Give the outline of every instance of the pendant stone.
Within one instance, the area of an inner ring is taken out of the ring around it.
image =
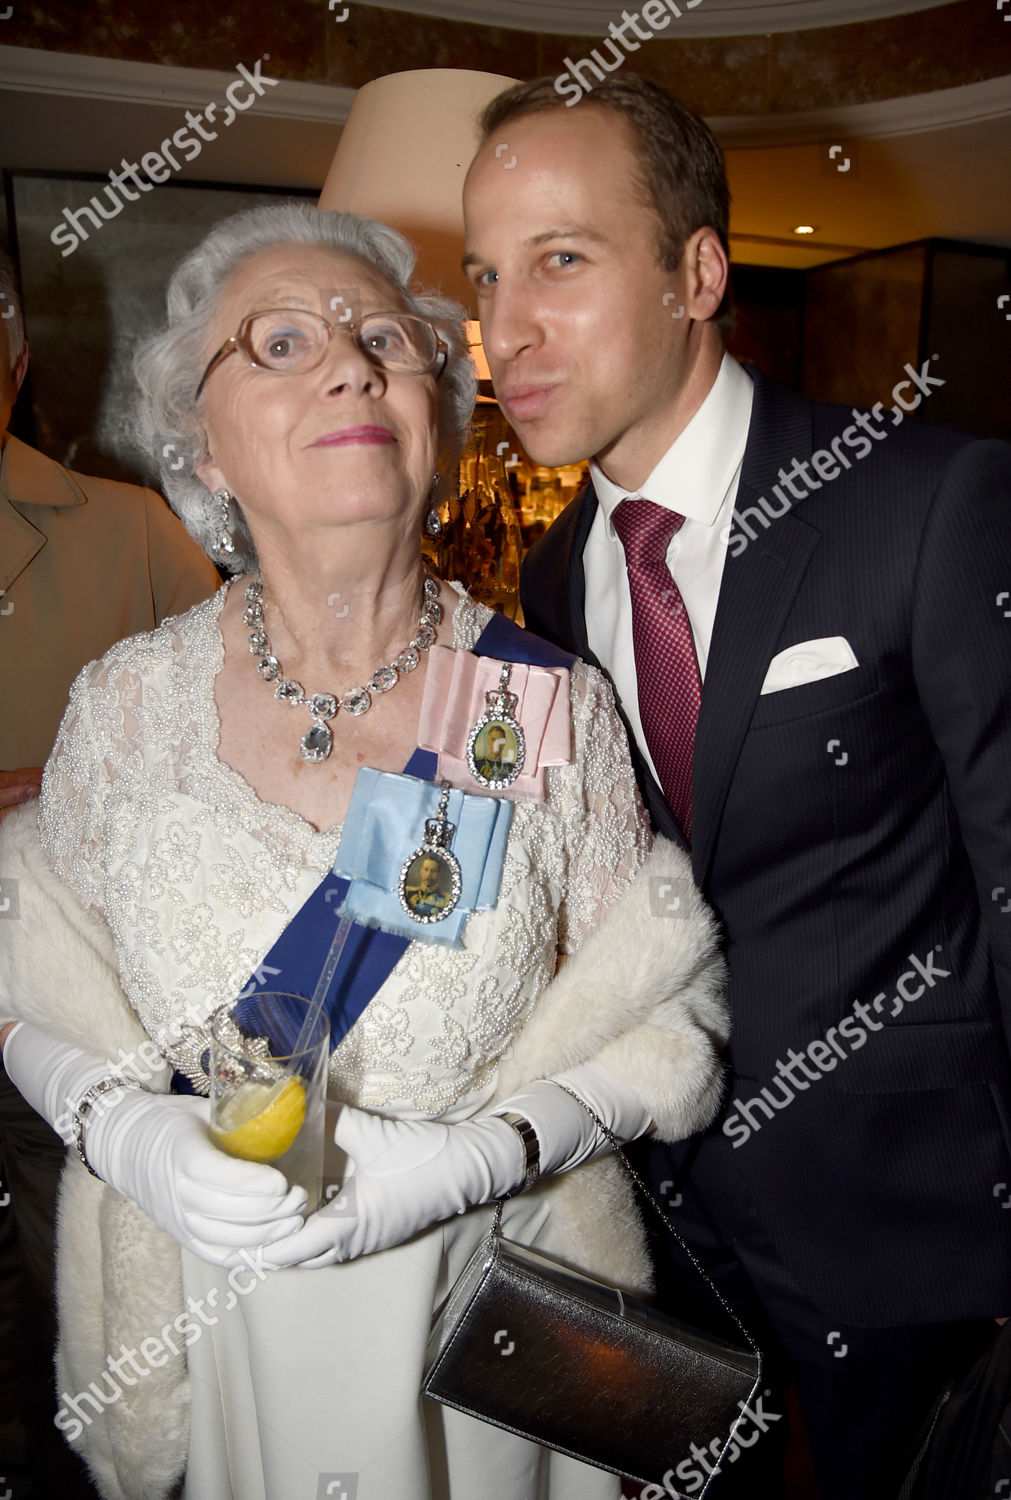
[[[408,673],[416,669],[420,662],[420,652],[412,646],[408,648],[397,657],[394,665],[400,673]]]
[[[310,762],[319,762],[327,758],[331,752],[333,741],[332,733],[327,725],[318,719],[312,727],[301,739],[301,753],[303,758]]]
[[[275,689],[275,698],[280,701],[285,701],[292,705],[296,705],[304,701],[304,691],[300,684],[290,679],[282,679]]]
[[[257,672],[266,683],[276,681],[280,674],[280,665],[276,657],[268,653],[257,664]]]
[[[417,632],[413,644],[421,650],[426,651],[435,643],[436,637],[436,633],[431,625],[425,624],[420,627]]]
[[[248,638],[250,653],[258,656],[262,656],[269,651],[269,642],[265,632],[260,627],[251,632]]]
[[[243,611],[242,618],[245,624],[250,627],[257,626],[262,623],[264,616],[263,604],[257,600],[247,603]]]

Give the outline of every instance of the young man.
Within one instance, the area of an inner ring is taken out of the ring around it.
[[[526,560],[522,593],[528,627],[605,667],[619,696],[655,827],[690,842],[695,878],[726,926],[733,1024],[727,1109],[708,1135],[653,1163],[657,1186],[682,1197],[677,1223],[743,1316],[783,1355],[796,1382],[823,1500],[874,1500],[895,1494],[919,1425],[949,1369],[964,1368],[1011,1300],[1011,1074],[1011,450],[905,421],[945,378],[936,360],[906,367],[872,413],[809,404],[725,355],[718,324],[725,311],[729,196],[720,152],[703,122],[660,88],[623,71],[569,107],[548,79],[513,87],[489,106],[465,193],[467,268],[479,298],[484,346],[502,406],[533,459],[551,466],[591,457],[591,486],[570,504]],[[672,1297],[692,1295],[696,1273],[673,1268],[664,1268]],[[677,899],[658,891],[656,915],[677,918]]]

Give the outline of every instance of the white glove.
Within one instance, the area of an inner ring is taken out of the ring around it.
[[[566,1170],[608,1150],[609,1145],[581,1105],[552,1080],[540,1080],[496,1107],[496,1113],[449,1126],[437,1122],[389,1119],[350,1107],[342,1108],[333,1139],[355,1163],[355,1174],[346,1180],[341,1195],[316,1213],[291,1238],[273,1243],[264,1255],[264,1264],[273,1268],[298,1264],[314,1269],[398,1245],[432,1224],[509,1193],[523,1182],[526,1169],[526,1151],[516,1129],[497,1115],[511,1111],[527,1117],[539,1138],[541,1172]],[[558,1081],[576,1089],[620,1140],[629,1140],[649,1129],[649,1115],[599,1066],[591,1063],[560,1076]]]
[[[282,1173],[269,1165],[239,1161],[216,1148],[208,1132],[210,1102],[202,1097],[147,1093],[132,1088],[101,1094],[87,1115],[85,1140],[89,1162],[104,1182],[137,1203],[153,1221],[201,1259],[219,1265],[234,1263],[239,1247],[254,1248],[288,1236],[299,1227],[307,1196],[302,1188],[289,1189]],[[72,1143],[67,1122],[90,1086],[110,1075],[109,1065],[97,1056],[61,1042],[23,1022],[12,1031],[3,1050],[4,1069],[29,1104]]]

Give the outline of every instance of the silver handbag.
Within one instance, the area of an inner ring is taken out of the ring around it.
[[[692,1328],[624,1291],[605,1285],[501,1235],[501,1201],[490,1229],[434,1318],[422,1391],[432,1399],[594,1466],[643,1483],[661,1483],[689,1453],[693,1443],[722,1459],[763,1378],[760,1350],[672,1226],[608,1130],[591,1110],[598,1128],[609,1137],[624,1166],[741,1332],[746,1348]]]

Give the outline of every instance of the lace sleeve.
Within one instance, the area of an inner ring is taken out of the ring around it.
[[[127,718],[133,719],[123,702],[124,691],[129,698],[129,688],[123,679],[135,677],[133,673],[117,672],[110,655],[85,667],[75,681],[50,757],[46,764],[39,801],[39,831],[51,867],[71,888],[83,903],[104,915],[106,807],[117,760],[122,762],[129,751]]]
[[[578,661],[572,671],[573,764],[548,771],[550,794],[559,798],[565,835],[567,881],[559,918],[559,947],[564,954],[574,951],[630,882],[647,856],[653,840],[630,760],[625,730],[616,709],[612,692],[601,671]]]

